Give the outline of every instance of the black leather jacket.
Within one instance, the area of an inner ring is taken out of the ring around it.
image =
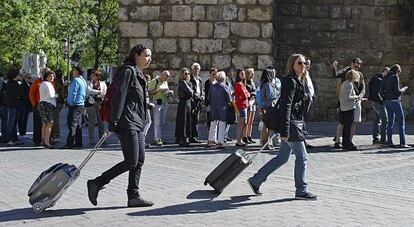
[[[305,111],[304,99],[305,95],[303,82],[299,80],[295,74],[291,74],[286,76],[282,79],[280,104],[282,125],[281,128],[281,133],[280,133],[282,137],[289,137],[287,141],[291,142],[304,141],[303,120],[304,115]]]
[[[375,74],[371,79],[369,83],[369,94],[368,98],[370,101],[377,102],[383,105],[384,103],[384,90],[382,86],[383,86],[383,78],[381,74]]]
[[[128,129],[142,131],[147,117],[146,93],[146,80],[141,70],[135,65],[127,64],[122,67],[121,72],[117,76],[121,77],[117,79],[118,86],[112,97],[111,104],[111,111],[109,123],[114,125],[116,129]]]

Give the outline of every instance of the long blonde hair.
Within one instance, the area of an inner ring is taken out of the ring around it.
[[[287,62],[286,69],[286,75],[293,74],[295,74],[294,68],[293,67],[296,60],[297,59],[301,57],[303,57],[305,59],[307,58],[302,54],[292,54],[289,58]],[[302,75],[298,78],[302,81],[305,75]]]

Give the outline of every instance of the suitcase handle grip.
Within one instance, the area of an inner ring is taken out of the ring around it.
[[[83,168],[89,161],[97,151],[99,148],[110,135],[111,137],[112,132],[108,131],[106,131],[95,146],[93,147],[91,151],[81,164],[79,166],[75,174],[75,175],[79,175],[80,172]]]

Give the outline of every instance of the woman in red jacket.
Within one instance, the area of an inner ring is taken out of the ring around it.
[[[246,126],[247,122],[247,114],[248,102],[250,95],[250,94],[245,85],[245,71],[242,69],[238,69],[236,75],[236,81],[234,87],[235,104],[236,104],[238,110],[236,113],[238,118],[237,129],[237,139],[236,146],[246,146],[246,144],[242,142],[242,137],[243,131]]]

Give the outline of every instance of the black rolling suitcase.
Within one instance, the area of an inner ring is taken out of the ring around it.
[[[216,193],[220,194],[224,189],[227,186],[245,169],[251,164],[253,159],[257,156],[258,153],[262,152],[265,147],[272,141],[275,136],[275,133],[260,150],[252,155],[252,153],[248,153],[240,149],[237,150],[228,157],[222,162],[209,174],[205,180],[204,185],[208,184],[213,187]]]

